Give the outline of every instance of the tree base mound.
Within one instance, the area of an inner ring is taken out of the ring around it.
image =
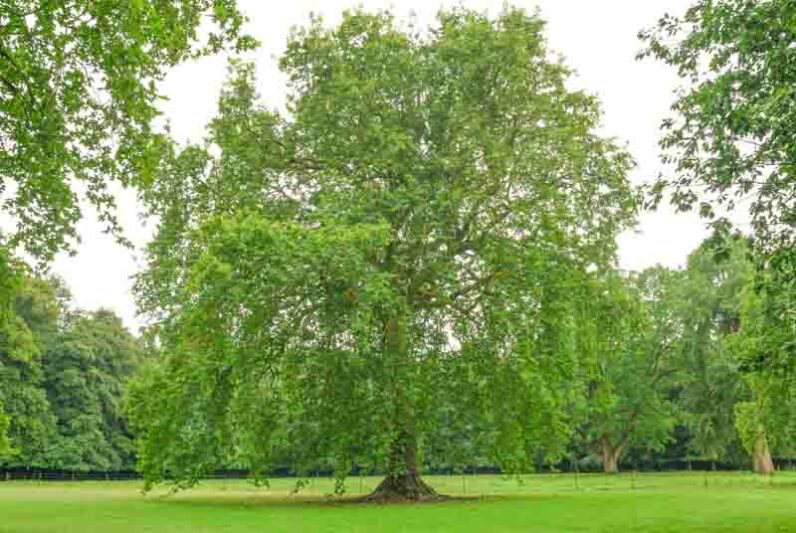
[[[447,497],[439,494],[430,486],[423,481],[418,474],[413,475],[409,475],[391,476],[385,477],[372,493],[364,498],[364,501],[374,503],[428,502],[438,502],[447,500]]]

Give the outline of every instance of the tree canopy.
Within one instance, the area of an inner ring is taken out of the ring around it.
[[[759,237],[770,244],[792,245],[796,223],[796,135],[792,126],[796,121],[794,71],[796,67],[796,4],[791,0],[699,0],[682,16],[664,15],[653,29],[640,33],[647,46],[640,56],[652,56],[676,68],[679,76],[688,81],[672,107],[674,116],[664,122],[661,144],[667,161],[674,164],[674,177],[661,179],[655,188],[659,199],[664,191],[671,193],[675,205],[686,210],[699,203],[703,214],[712,215],[714,200],[730,208],[748,201],[754,226]]]
[[[174,150],[145,198],[161,222],[138,286],[143,308],[157,317],[167,358],[132,391],[133,417],[142,433],[140,459],[148,483],[161,481],[166,471],[179,484],[191,484],[204,472],[233,455],[255,472],[267,471],[274,441],[287,440],[299,466],[322,456],[341,479],[355,461],[385,468],[389,474],[374,497],[417,497],[434,493],[417,476],[428,423],[444,412],[464,423],[482,423],[490,455],[508,471],[522,469],[535,452],[554,459],[566,444],[568,422],[561,408],[578,390],[568,379],[576,370],[573,288],[588,269],[606,269],[614,263],[616,233],[634,222],[636,195],[625,177],[632,160],[623,149],[595,133],[601,113],[594,97],[566,88],[568,68],[549,59],[541,18],[508,8],[496,20],[461,8],[439,14],[438,25],[421,34],[399,25],[389,13],[347,12],[338,26],[329,28],[316,18],[292,35],[280,64],[289,79],[288,115],[281,116],[258,103],[251,65],[234,64],[206,145]]]
[[[152,130],[159,96],[157,85],[170,67],[190,58],[208,54],[229,46],[239,51],[253,46],[253,41],[240,32],[244,19],[233,0],[170,0],[118,2],[114,0],[86,2],[42,2],[27,0],[7,0],[0,5],[0,191],[3,195],[3,212],[13,218],[14,229],[0,244],[23,247],[37,258],[46,260],[76,238],[75,224],[80,217],[81,197],[96,208],[100,221],[121,237],[114,213],[114,197],[108,183],[140,186],[148,184],[163,140]],[[207,36],[199,27],[209,21]]]
[[[640,273],[627,276],[612,273],[592,285],[586,304],[588,327],[587,344],[581,357],[591,365],[584,378],[589,386],[585,400],[584,427],[586,439],[602,462],[605,472],[616,472],[623,454],[632,447],[643,450],[661,451],[670,439],[675,421],[675,407],[669,394],[676,369],[673,353],[680,338],[673,321],[672,290],[678,274],[661,268],[653,268]]]

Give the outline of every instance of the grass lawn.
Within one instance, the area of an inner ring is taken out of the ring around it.
[[[162,490],[142,497],[139,482],[0,482],[0,532],[71,532],[84,533],[147,532],[332,531],[339,532],[362,531],[648,531],[796,531],[796,472],[782,472],[771,480],[746,473],[711,473],[691,472],[674,474],[580,475],[578,483],[572,474],[525,475],[522,482],[497,476],[431,476],[426,479],[440,492],[474,498],[434,504],[384,506],[346,502],[326,495],[333,489],[329,479],[315,479],[297,495],[289,495],[295,481],[287,479],[274,480],[269,488],[256,488],[244,481],[208,481],[193,490],[169,496]],[[352,497],[375,487],[378,478],[351,478],[347,487]]]

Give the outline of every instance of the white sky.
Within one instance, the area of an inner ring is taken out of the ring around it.
[[[658,128],[672,101],[672,92],[678,82],[673,69],[653,61],[638,62],[633,58],[640,47],[636,32],[652,25],[665,11],[681,14],[693,0],[515,0],[509,3],[532,10],[537,4],[548,23],[547,35],[551,49],[563,55],[567,64],[578,73],[571,85],[597,95],[604,106],[603,133],[627,143],[638,164],[631,177],[637,182],[652,180],[662,169],[658,156]],[[265,0],[240,0],[242,9],[251,18],[247,30],[262,42],[262,47],[251,56],[256,60],[260,92],[268,106],[278,107],[284,102],[285,83],[275,64],[291,27],[306,24],[310,12],[321,13],[328,22],[337,22],[343,9],[359,5],[369,8],[391,8],[398,17],[416,13],[418,25],[424,26],[431,22],[439,8],[455,3],[442,0],[293,0],[285,3]],[[131,329],[136,330],[142,322],[136,317],[131,288],[131,277],[141,265],[140,254],[114,244],[87,211],[87,218],[78,225],[82,240],[74,257],[58,256],[52,270],[63,277],[72,291],[76,305],[83,309],[110,308],[117,312]],[[168,100],[161,106],[177,140],[200,141],[204,136],[204,126],[215,113],[218,94],[226,75],[226,57],[219,56],[180,66],[172,72],[161,88]],[[706,235],[703,223],[693,214],[675,214],[667,207],[656,212],[642,214],[637,232],[630,232],[620,237],[620,267],[627,269],[641,269],[658,263],[672,267],[681,266],[686,256]],[[120,217],[128,237],[141,247],[153,231],[139,220],[133,193],[120,194]],[[495,14],[502,8],[503,0],[464,0],[456,3]]]

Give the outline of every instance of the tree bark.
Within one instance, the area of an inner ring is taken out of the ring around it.
[[[403,432],[396,439],[392,446],[389,469],[389,473],[376,488],[366,499],[371,502],[384,503],[408,501],[437,501],[443,499],[436,491],[422,480],[419,471],[416,454],[416,443],[414,437],[408,433]]]
[[[404,377],[401,373],[407,351],[404,325],[397,314],[385,320],[384,327],[383,349],[386,355],[392,359],[393,368],[396,373],[393,377],[395,388],[393,392],[395,399],[395,424],[400,430],[391,447],[387,476],[365,500],[381,503],[407,501],[431,501],[443,499],[420,478],[417,457],[417,448],[413,407],[404,385]]]
[[[753,455],[753,467],[755,472],[759,474],[774,474],[774,467],[773,462],[764,432],[762,429],[758,435],[755,445]]]
[[[606,473],[616,473],[618,470],[618,464],[622,449],[622,445],[614,446],[608,437],[603,437],[601,440],[601,448],[600,457],[603,464],[605,474]]]

